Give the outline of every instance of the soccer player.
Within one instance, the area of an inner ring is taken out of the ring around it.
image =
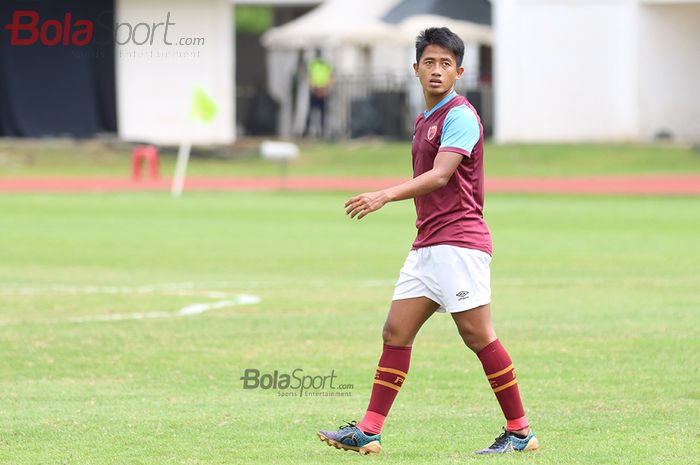
[[[483,162],[483,128],[474,107],[454,90],[455,84],[465,70],[461,65],[464,53],[463,41],[447,28],[429,28],[419,34],[416,41],[416,62],[413,67],[423,89],[426,109],[416,120],[412,146],[414,178],[406,182],[380,191],[363,193],[352,198],[345,203],[347,215],[359,220],[390,202],[414,198],[417,215],[417,236],[401,270],[383,332],[384,347],[377,367],[368,409],[359,423],[352,422],[336,431],[320,430],[318,435],[321,440],[339,449],[353,450],[365,454],[380,453],[382,427],[391,407],[407,376],[413,341],[422,326],[435,311],[450,313],[466,346],[476,354],[506,419],[505,431],[489,447],[475,452],[479,455],[538,449],[538,442],[529,426],[520,397],[514,365],[508,353],[497,337],[490,318],[490,267],[492,248],[490,232],[483,218],[484,187]]]

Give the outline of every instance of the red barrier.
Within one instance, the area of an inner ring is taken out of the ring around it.
[[[141,179],[143,162],[145,159],[148,163],[149,169],[149,177],[153,180],[158,179],[159,175],[158,158],[158,150],[156,147],[148,145],[141,145],[134,148],[132,156],[132,176],[135,181]]]

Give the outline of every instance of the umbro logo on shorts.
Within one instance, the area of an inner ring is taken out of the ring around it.
[[[459,299],[459,301],[461,301],[469,298],[468,295],[469,295],[469,291],[461,291],[456,294],[456,295]]]

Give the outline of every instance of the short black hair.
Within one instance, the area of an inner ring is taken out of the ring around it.
[[[416,63],[418,63],[425,49],[429,45],[437,45],[449,49],[455,55],[458,68],[462,63],[465,49],[463,40],[449,29],[445,27],[432,27],[420,32],[416,39]]]

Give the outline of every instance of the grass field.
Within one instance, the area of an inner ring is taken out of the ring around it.
[[[487,176],[580,176],[595,175],[700,173],[700,151],[689,147],[666,145],[575,145],[486,145],[486,160]],[[62,141],[32,142],[0,141],[0,183],[3,177],[26,176],[130,176],[130,148],[123,144],[116,146],[91,141],[78,143]],[[301,143],[301,158],[290,165],[289,176],[410,176],[410,144],[373,141],[360,141],[343,144]],[[259,159],[259,141],[248,141],[228,150],[214,152],[196,151],[187,172],[193,176],[235,176],[276,175],[281,172],[281,166]],[[164,176],[172,176],[175,163],[175,149],[165,149],[161,158],[161,171]]]
[[[700,240],[700,198],[533,196],[489,195],[486,208],[496,247],[493,265],[494,317],[499,334],[515,359],[526,408],[540,438],[541,452],[497,458],[473,457],[470,451],[490,444],[504,422],[476,358],[463,347],[448,316],[435,315],[417,338],[409,377],[387,422],[383,436],[384,454],[374,458],[339,452],[320,443],[314,433],[362,416],[381,347],[380,334],[394,280],[414,235],[412,204],[394,204],[358,223],[343,217],[341,193],[188,194],[177,202],[162,194],[62,195],[0,195],[0,463],[5,464],[452,464],[475,463],[583,464],[700,464]],[[244,390],[240,379],[245,368],[289,372],[299,367],[308,375],[336,374],[339,383],[355,385],[348,397],[280,397],[275,390]],[[197,315],[178,316],[178,311],[197,303],[234,302],[239,294],[259,296],[259,304],[222,306]]]

